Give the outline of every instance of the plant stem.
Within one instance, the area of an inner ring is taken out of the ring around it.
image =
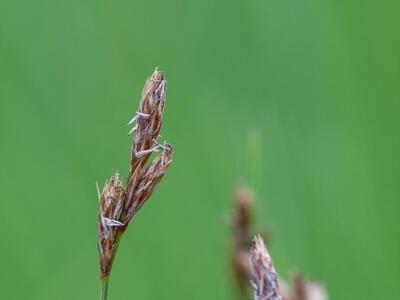
[[[248,133],[248,154],[249,176],[249,183],[253,188],[254,190],[260,199],[260,186],[259,182],[261,177],[261,168],[260,170],[261,162],[261,134],[259,128],[251,128]]]
[[[106,278],[102,279],[101,282],[101,298],[99,299],[103,300],[107,300],[108,296],[108,289],[109,281],[107,276]]]
[[[107,300],[108,298],[109,277],[109,274],[105,277],[101,278],[101,300]],[[111,267],[112,265],[119,246],[121,239],[123,235],[124,231],[119,231],[116,236],[115,245],[112,258],[110,262]]]

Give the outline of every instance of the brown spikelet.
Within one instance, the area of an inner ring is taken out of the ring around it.
[[[317,281],[313,281],[305,280],[303,276],[300,273],[296,272],[292,276],[293,294],[291,300],[328,300],[328,295],[324,285]]]
[[[133,211],[134,207],[130,207],[131,203],[135,200],[135,193],[142,176],[146,169],[146,164],[151,154],[158,149],[163,147],[156,143],[162,124],[163,111],[164,107],[167,83],[162,72],[156,69],[150,78],[147,80],[143,89],[139,109],[134,118],[136,125],[133,129],[133,142],[131,156],[130,171],[127,186],[127,200],[124,207],[128,211],[127,216],[128,221],[134,215],[135,211]]]
[[[248,261],[249,261],[249,250],[252,243],[254,218],[253,213],[254,194],[250,187],[244,184],[241,184],[236,187],[234,195],[234,201],[231,222],[232,220],[232,233],[233,237],[232,256],[232,266],[233,276],[236,282],[236,285],[242,299],[248,299],[251,294],[250,284],[249,283],[250,273]],[[269,239],[269,234],[264,230],[263,234],[261,235],[267,243]]]
[[[106,276],[109,274],[116,244],[118,226],[121,226],[120,217],[123,207],[125,196],[125,191],[122,183],[119,179],[119,175],[115,173],[105,185],[103,191],[100,196],[99,201],[98,224],[99,227],[98,232],[98,244],[100,255],[100,265],[102,277]]]
[[[235,233],[234,238],[236,243],[247,248],[250,244],[251,238],[252,207],[253,199],[252,192],[249,187],[244,185],[239,185],[236,190],[235,193],[233,216],[233,229]]]
[[[261,237],[258,235],[253,238],[253,244],[250,251],[250,256],[249,260],[251,276],[251,282],[253,286],[254,290],[254,300],[282,300],[279,288],[278,277],[276,272],[271,258],[265,246],[264,242]]]
[[[243,298],[247,298],[249,291],[249,263],[248,265],[249,257],[249,250],[251,243],[252,203],[253,202],[252,193],[249,187],[245,185],[241,185],[236,188],[234,196],[234,205],[232,215],[233,248],[232,261],[233,274],[240,292]]]
[[[306,282],[301,274],[297,272],[296,272],[292,274],[292,282],[293,296],[293,300],[307,300]]]
[[[131,195],[131,200],[129,208],[125,217],[125,222],[129,222],[135,213],[142,207],[144,203],[150,196],[153,192],[159,182],[166,172],[169,166],[172,161],[172,147],[168,144],[163,145],[163,150],[154,160],[154,161],[145,168],[136,186]]]
[[[117,173],[106,184],[102,193],[99,197],[98,230],[98,240],[100,260],[101,279],[107,278],[110,274],[113,260],[120,236],[126,229],[133,216],[138,212],[145,202],[151,195],[166,172],[172,160],[172,146],[166,143],[162,145],[156,142],[162,125],[163,112],[166,92],[166,81],[162,72],[156,69],[145,84],[138,110],[129,124],[135,123],[130,133],[133,133],[133,142],[132,146],[129,176],[125,188]],[[153,161],[149,162],[150,154],[160,151]]]

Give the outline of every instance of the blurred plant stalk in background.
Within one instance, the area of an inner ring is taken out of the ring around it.
[[[264,240],[269,244],[270,234],[263,234],[264,238],[259,234],[252,239],[254,234],[252,228],[254,221],[254,214],[253,210],[254,202],[254,194],[249,186],[242,184],[236,187],[234,195],[233,208],[231,217],[232,235],[232,268],[233,274],[239,294],[241,300],[247,300],[252,298],[249,281],[250,277],[253,288],[255,300],[328,300],[328,294],[323,284],[317,281],[313,281],[305,280],[303,276],[298,272],[294,272],[291,277],[291,289],[284,279],[278,277],[269,254],[265,245]]]

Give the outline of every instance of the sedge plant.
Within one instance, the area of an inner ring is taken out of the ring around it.
[[[108,284],[114,259],[121,239],[131,220],[153,193],[172,161],[172,145],[165,143],[160,145],[157,141],[162,125],[167,83],[162,72],[156,69],[144,86],[138,110],[128,124],[133,126],[130,132],[133,136],[132,143],[129,175],[125,181],[121,180],[118,173],[114,174],[106,183],[101,193],[98,189],[99,199],[98,222],[98,245],[100,260],[101,299],[106,300],[108,296]],[[159,152],[154,159],[150,160],[151,155],[155,152]]]

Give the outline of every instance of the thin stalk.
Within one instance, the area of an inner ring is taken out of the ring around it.
[[[107,300],[108,296],[108,290],[109,282],[108,277],[101,279],[101,298],[99,299],[103,300]]]
[[[98,192],[99,196],[98,227],[98,243],[100,258],[101,300],[107,300],[108,294],[108,282],[114,260],[121,237],[133,217],[149,198],[166,172],[172,160],[172,146],[166,143],[162,145],[157,142],[162,123],[163,111],[165,102],[166,88],[167,83],[162,72],[156,69],[152,75],[146,82],[142,94],[138,110],[129,124],[136,123],[131,131],[134,137],[131,152],[130,169],[126,184],[119,177],[119,173],[115,173],[105,185],[102,193]],[[152,153],[160,149],[164,150],[151,161],[150,160]]]
[[[109,277],[109,276],[109,275],[101,279],[101,300],[107,300],[108,298]],[[112,265],[119,246],[121,239],[123,235],[124,231],[118,231],[115,243],[115,246],[112,258],[110,264]]]
[[[253,188],[257,195],[259,196],[260,190],[259,192],[260,187],[261,169],[260,170],[261,162],[261,134],[258,128],[252,128],[248,133],[248,155],[249,177],[249,183]]]

